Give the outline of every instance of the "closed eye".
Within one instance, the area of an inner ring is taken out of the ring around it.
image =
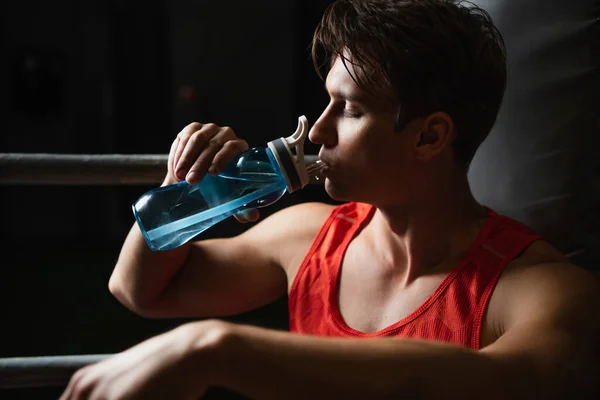
[[[332,107],[335,113],[339,115],[343,115],[344,117],[351,118],[359,118],[364,114],[362,110],[354,105],[347,102],[341,101],[334,101],[331,107]]]
[[[346,106],[344,109],[344,116],[351,118],[358,118],[362,116],[363,114],[363,112],[359,109],[355,107],[350,106]]]

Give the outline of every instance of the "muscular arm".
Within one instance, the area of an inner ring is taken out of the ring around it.
[[[225,316],[240,313],[266,304],[285,294],[287,281],[286,270],[288,265],[301,260],[298,256],[305,253],[331,207],[325,204],[307,203],[285,209],[271,216],[240,235],[232,238],[198,241],[167,252],[151,252],[145,243],[137,226],[133,227],[125,243],[109,284],[110,290],[123,304],[143,316],[157,318]]]
[[[538,265],[510,277],[521,281],[511,287],[512,299],[506,309],[505,333],[496,342],[478,352],[443,343],[391,338],[370,340],[309,337],[245,326],[229,328],[234,332],[223,342],[222,351],[225,368],[216,383],[233,389],[257,399],[296,398],[486,398],[583,398],[584,394],[599,394],[595,381],[599,371],[598,341],[600,332],[598,313],[600,302],[598,283],[591,275],[569,265]]]

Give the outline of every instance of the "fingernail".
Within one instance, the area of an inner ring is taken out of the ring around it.
[[[186,178],[186,171],[184,169],[180,169],[176,171],[176,176],[177,178],[182,180]]]
[[[185,179],[189,182],[193,181],[198,180],[198,173],[195,171],[191,171],[186,175]]]
[[[244,210],[237,215],[239,215],[246,220],[249,221],[252,216],[252,210]]]

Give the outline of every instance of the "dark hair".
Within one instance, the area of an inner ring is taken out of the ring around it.
[[[398,130],[414,118],[438,111],[447,112],[453,119],[457,134],[453,144],[456,161],[466,168],[495,123],[504,94],[506,83],[506,53],[503,39],[486,11],[467,1],[455,0],[339,0],[328,7],[314,34],[312,49],[313,61],[318,74],[323,79],[322,67],[329,68],[337,56],[345,63],[352,63],[356,72],[352,77],[361,88],[373,92],[382,87],[392,88],[394,99],[399,103]]]

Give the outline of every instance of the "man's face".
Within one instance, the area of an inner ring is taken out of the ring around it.
[[[339,57],[332,67],[326,79],[326,87],[331,99],[329,104],[312,128],[308,138],[313,142],[322,145],[319,155],[326,165],[324,172],[326,190],[332,198],[341,201],[353,201],[370,203],[379,206],[391,203],[405,202],[411,189],[416,164],[414,151],[416,130],[414,124],[409,124],[401,133],[395,130],[398,105],[386,99],[385,92],[376,98],[360,88],[354,81]],[[347,62],[348,69],[353,67]]]

